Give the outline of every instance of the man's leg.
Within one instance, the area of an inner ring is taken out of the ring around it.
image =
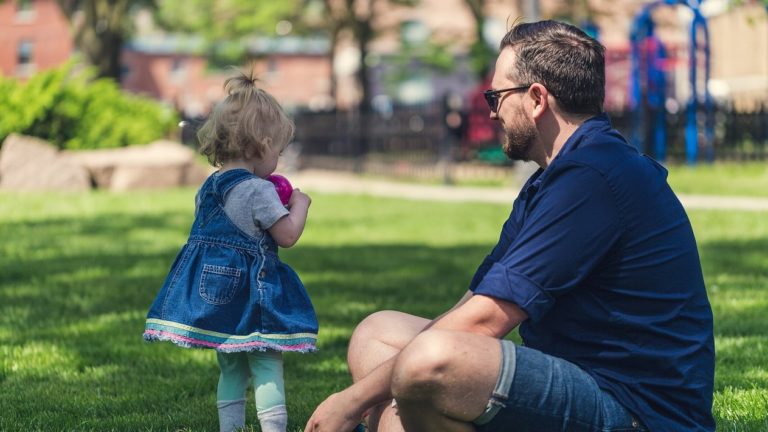
[[[355,329],[350,340],[347,360],[353,380],[357,381],[366,376],[380,365],[401,351],[430,321],[423,318],[395,311],[381,311],[373,314],[364,319]]]
[[[399,353],[430,321],[426,319],[394,311],[381,311],[373,314],[362,321],[355,330],[351,338],[348,351],[348,364],[354,382],[360,380],[383,363]],[[369,410],[367,423],[370,431],[402,431],[402,427],[396,412],[391,406],[391,400]]]
[[[501,359],[501,346],[498,339],[468,333],[438,330],[430,330],[416,336],[398,357],[393,374],[392,390],[397,401],[400,420],[408,431],[475,431],[471,422],[485,412],[499,375]]]

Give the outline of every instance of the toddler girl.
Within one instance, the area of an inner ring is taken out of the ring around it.
[[[195,219],[187,242],[179,253],[164,284],[149,311],[143,336],[147,341],[166,340],[183,347],[211,348],[215,350],[221,371],[218,385],[217,402],[221,432],[244,427],[246,389],[253,379],[257,412],[262,432],[285,431],[287,423],[282,362],[282,351],[314,352],[318,325],[312,304],[297,274],[278,258],[278,247],[292,247],[303,232],[311,199],[295,188],[286,207],[282,205],[272,183],[264,179],[275,171],[280,154],[293,136],[294,126],[275,99],[257,86],[252,76],[241,75],[225,81],[226,99],[216,107],[198,134],[202,154],[207,156],[211,164],[220,168],[207,179],[196,195]]]

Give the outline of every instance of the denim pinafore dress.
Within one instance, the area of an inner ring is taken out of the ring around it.
[[[266,350],[308,352],[315,350],[318,327],[316,315],[305,289],[297,274],[278,258],[277,245],[265,229],[257,237],[246,234],[235,225],[224,212],[224,198],[229,190],[239,183],[254,176],[246,170],[233,170],[211,175],[200,189],[197,213],[187,242],[179,253],[160,291],[148,312],[143,339],[150,341],[170,341],[182,347],[211,348],[221,352],[262,351]]]

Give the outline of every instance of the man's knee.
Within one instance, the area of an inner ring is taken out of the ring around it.
[[[456,359],[456,354],[450,347],[451,331],[430,330],[420,334],[401,352],[394,366],[391,391],[396,399],[411,400],[425,400],[439,391],[450,378],[451,365]]]
[[[391,325],[393,317],[393,311],[380,311],[372,314],[361,321],[354,330],[349,343],[347,355],[347,362],[354,379],[356,380],[368,373],[371,365],[366,365],[370,360],[370,353],[375,344],[379,343],[379,339],[387,330],[388,325]]]
[[[373,313],[365,318],[358,324],[353,332],[350,342],[350,344],[354,344],[365,343],[375,339],[385,331],[388,322],[391,322],[393,311],[379,311]]]

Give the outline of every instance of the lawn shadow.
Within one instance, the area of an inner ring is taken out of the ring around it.
[[[5,223],[0,233],[5,258],[0,261],[0,346],[9,357],[0,372],[3,387],[2,404],[13,408],[14,425],[38,430],[53,423],[73,430],[86,422],[94,429],[177,429],[186,425],[198,431],[215,427],[215,413],[210,410],[215,398],[216,365],[212,352],[181,350],[169,344],[146,344],[141,337],[145,315],[189,229],[190,218],[174,212],[145,215],[110,214],[92,218],[58,218],[42,221]],[[347,343],[355,325],[372,312],[391,308],[430,318],[449,308],[463,294],[478,264],[490,249],[491,244],[467,244],[444,246],[398,243],[331,246],[304,244],[281,252],[281,256],[301,275],[316,308],[321,325],[320,352],[311,356],[286,355],[286,376],[293,426],[301,424],[324,397],[350,383],[345,364]],[[707,241],[700,244],[702,263],[714,308],[716,334],[723,343],[718,345],[718,387],[767,388],[763,363],[768,354],[768,306],[765,299],[768,239]],[[33,363],[44,362],[52,346],[63,361],[48,368]],[[34,417],[48,419],[46,423],[32,424]],[[57,407],[44,410],[42,418],[35,407]]]
[[[0,369],[5,394],[0,401],[13,409],[8,421],[15,427],[34,429],[57,423],[62,428],[124,429],[176,429],[187,426],[198,431],[215,427],[215,413],[209,410],[215,401],[215,383],[218,374],[214,354],[207,350],[182,350],[169,344],[147,344],[142,339],[144,317],[190,227],[173,223],[178,217],[176,213],[145,216],[113,214],[90,218],[56,218],[43,221],[7,223],[0,232],[8,257],[0,262],[0,343],[11,353],[7,363],[22,365]],[[415,244],[371,244],[327,247],[307,245],[284,251],[281,255],[302,276],[316,308],[321,326],[319,353],[311,355],[286,354],[286,378],[293,424],[300,425],[325,396],[350,384],[345,362],[347,343],[355,325],[367,315],[381,309],[398,309],[424,316],[436,316],[461,297],[475,268],[491,246],[481,245],[435,247]],[[146,246],[146,229],[169,240]],[[49,369],[35,363],[55,354],[58,363]],[[34,419],[46,418],[45,422],[37,424]]]

